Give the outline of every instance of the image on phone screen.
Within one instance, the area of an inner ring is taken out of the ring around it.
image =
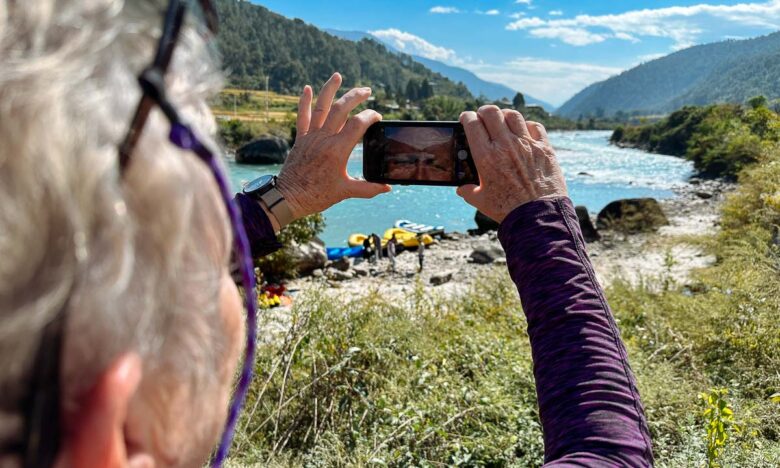
[[[364,155],[367,179],[389,183],[445,185],[461,185],[465,183],[471,183],[477,179],[462,127],[456,123],[384,122],[369,130],[364,147],[367,151]]]

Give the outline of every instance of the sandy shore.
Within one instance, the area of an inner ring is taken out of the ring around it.
[[[716,260],[691,241],[691,237],[717,232],[720,207],[727,192],[733,189],[731,185],[717,181],[697,181],[687,184],[676,189],[676,197],[661,201],[661,206],[671,224],[656,232],[629,236],[601,230],[602,240],[588,244],[588,251],[600,280],[604,286],[619,278],[635,283],[643,279],[653,279],[671,276],[676,281],[684,284],[693,270],[710,265]],[[389,260],[374,264],[358,259],[351,264],[347,274],[343,275],[327,268],[321,276],[298,279],[288,285],[291,291],[304,292],[310,289],[324,287],[329,294],[353,298],[377,290],[386,297],[402,300],[420,286],[436,294],[450,296],[463,292],[476,282],[499,269],[505,268],[505,259],[499,258],[491,264],[476,264],[469,257],[478,248],[500,247],[495,231],[474,237],[464,233],[454,233],[426,249],[423,272],[418,274],[418,257],[416,252],[410,251],[398,254],[396,272],[391,272]],[[334,278],[354,275],[352,279]]]

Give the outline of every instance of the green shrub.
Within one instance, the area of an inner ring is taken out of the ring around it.
[[[293,252],[294,246],[308,243],[324,230],[325,226],[324,216],[320,214],[315,214],[297,220],[284,228],[277,237],[278,241],[285,247],[270,255],[257,259],[256,264],[267,278],[275,281],[297,277],[297,266]]]
[[[742,170],[759,161],[780,141],[780,117],[766,106],[766,101],[751,100],[751,107],[747,109],[737,105],[715,105],[704,107],[685,107],[671,114],[666,118],[654,124],[621,128],[620,132],[613,133],[611,142],[632,145],[654,152],[685,157],[691,160],[700,174],[709,177],[720,177],[735,178]]]

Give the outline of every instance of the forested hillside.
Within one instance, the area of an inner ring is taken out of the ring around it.
[[[558,110],[558,114],[572,118],[595,116],[613,116],[619,112],[626,113],[648,114],[667,113],[685,105],[704,105],[718,103],[733,103],[740,104],[757,95],[763,95],[774,101],[780,96],[780,33],[747,40],[733,40],[693,47],[638,66],[608,80],[594,84],[577,94]]]
[[[272,90],[285,94],[298,93],[305,84],[319,84],[327,80],[335,70],[344,75],[344,86],[369,85],[380,88],[391,95],[407,91],[408,82],[432,84],[433,94],[468,98],[472,97],[467,88],[431,71],[408,56],[391,53],[384,45],[368,40],[354,42],[337,38],[299,20],[291,20],[252,3],[238,0],[215,0],[220,16],[221,28],[218,40],[225,66],[229,72],[229,85],[252,89],[264,88],[266,75]]]

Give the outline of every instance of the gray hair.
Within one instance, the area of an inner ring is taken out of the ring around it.
[[[72,405],[118,355],[131,350],[142,355],[145,375],[159,373],[187,382],[197,390],[210,385],[224,357],[226,335],[219,325],[219,290],[231,243],[227,217],[208,169],[192,155],[174,148],[167,140],[168,124],[157,110],[152,113],[123,181],[118,175],[117,148],[127,130],[141,93],[135,77],[152,60],[165,8],[164,0],[0,0],[0,205],[0,465],[13,464],[18,454],[2,453],[2,449],[19,442],[23,427],[22,402],[28,391],[32,364],[43,327],[68,303],[62,376],[63,405]],[[185,27],[167,79],[171,100],[202,137],[214,135],[216,125],[205,101],[222,85],[215,54],[193,23]]]

